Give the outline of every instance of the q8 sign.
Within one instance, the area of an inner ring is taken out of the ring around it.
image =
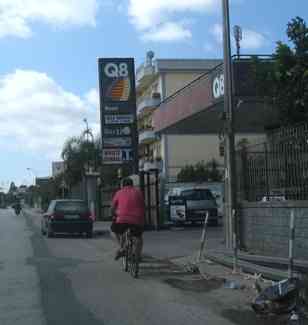
[[[119,165],[123,164],[131,166],[131,171],[135,173],[138,169],[137,131],[136,116],[136,104],[135,75],[134,60],[131,58],[101,58],[99,61],[99,79],[100,101],[101,123],[101,129],[103,148],[104,153],[104,143],[109,143],[108,137],[113,137],[117,136],[119,128],[124,129],[129,129],[130,133],[124,136],[130,139],[123,139],[123,134],[121,141],[111,140],[119,146],[112,149],[122,151],[121,143],[131,143],[131,149],[132,155],[130,160],[125,159],[116,161]],[[103,165],[115,164],[115,161],[109,161],[108,155],[103,155]],[[110,123],[107,121],[118,121],[118,123]],[[130,116],[129,120],[124,117]]]

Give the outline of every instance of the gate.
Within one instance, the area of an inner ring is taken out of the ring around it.
[[[159,174],[158,170],[151,170],[149,171],[141,171],[139,175],[131,176],[134,180],[135,185],[139,187],[142,191],[145,202],[145,224],[146,228],[150,229],[154,229],[158,230],[161,224],[160,211],[160,187]],[[112,198],[114,194],[120,187],[120,182],[115,182],[114,185],[103,186],[100,190],[100,210],[101,212],[100,219],[105,220],[111,220],[111,213],[110,211]]]
[[[139,180],[140,188],[143,194],[145,201],[145,216],[146,226],[151,229],[155,228],[154,229],[158,230],[161,224],[160,211],[160,203],[159,174],[158,170],[152,170],[148,171],[141,171],[139,174]]]

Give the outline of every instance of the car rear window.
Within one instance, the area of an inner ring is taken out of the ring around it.
[[[182,191],[181,196],[183,196],[187,199],[185,200],[214,200],[214,198],[210,190],[206,189],[194,189],[192,190],[186,190]]]
[[[80,213],[84,213],[88,212],[88,209],[85,203],[84,202],[74,201],[69,201],[67,202],[57,202],[56,204],[55,211],[58,212],[65,212]]]

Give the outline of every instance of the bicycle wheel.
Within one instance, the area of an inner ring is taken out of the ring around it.
[[[131,274],[134,278],[138,278],[139,272],[139,263],[138,259],[134,253],[132,260],[132,265]]]
[[[123,246],[125,250],[125,253],[123,257],[122,258],[122,262],[123,270],[126,272],[128,272],[129,268],[129,261],[128,252],[129,254],[127,247],[127,238],[126,234],[123,234],[123,240],[125,241]]]
[[[129,267],[128,262],[128,257],[126,252],[125,254],[122,258],[122,262],[123,270],[126,272],[128,272]]]
[[[132,276],[132,277],[136,278],[138,277],[139,269],[139,258],[136,253],[137,249],[136,248],[136,240],[137,239],[133,238],[131,240],[131,248],[130,265],[130,272]]]

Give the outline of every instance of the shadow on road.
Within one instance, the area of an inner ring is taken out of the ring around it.
[[[108,238],[111,236],[109,231],[107,230],[101,230],[99,231],[94,231],[92,237],[87,237],[86,234],[63,233],[59,233],[53,234],[52,238],[51,239],[61,238],[64,239],[64,238],[69,239],[79,239],[83,238],[88,239],[96,239],[104,237]]]
[[[150,278],[156,278],[162,280],[170,277],[177,276],[177,277],[181,276],[183,277],[189,275],[189,273],[181,267],[178,266],[166,259],[160,259],[150,256],[146,255],[142,257],[140,265],[140,277],[145,279]]]

